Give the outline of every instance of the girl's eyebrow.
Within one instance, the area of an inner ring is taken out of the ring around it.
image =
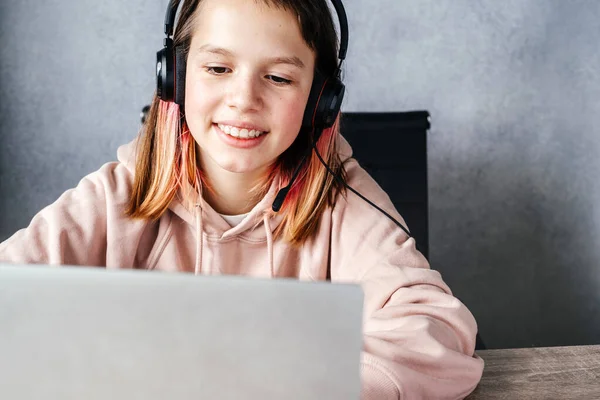
[[[305,64],[296,56],[284,56],[280,57],[275,57],[267,59],[268,64],[286,64],[294,66],[300,69],[305,69]],[[207,53],[225,56],[226,57],[234,57],[233,53],[227,49],[206,44],[198,48],[198,53]]]

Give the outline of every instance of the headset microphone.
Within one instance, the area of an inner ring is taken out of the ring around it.
[[[297,177],[298,177],[300,171],[306,160],[310,155],[312,151],[312,147],[309,147],[302,157],[300,162],[294,171],[288,185],[283,188],[279,190],[274,201],[272,205],[272,209],[274,212],[278,212],[283,204],[288,193]]]

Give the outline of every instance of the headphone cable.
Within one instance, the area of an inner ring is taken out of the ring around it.
[[[409,238],[412,236],[407,228],[406,228],[399,222],[388,213],[375,204],[350,186],[339,177],[335,172],[331,170],[328,164],[324,161],[319,152],[314,141],[311,140],[312,147],[320,161],[331,175],[340,183],[344,185],[347,189],[351,191],[363,200],[382,213],[391,220],[407,234]]]

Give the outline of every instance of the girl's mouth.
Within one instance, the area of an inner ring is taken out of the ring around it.
[[[261,144],[267,136],[267,132],[253,130],[241,129],[221,124],[213,124],[213,128],[221,140],[231,147],[246,149],[255,147]]]

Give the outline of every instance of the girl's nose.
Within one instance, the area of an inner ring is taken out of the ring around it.
[[[260,84],[255,77],[243,74],[238,75],[240,76],[235,76],[230,82],[230,86],[228,90],[227,102],[229,107],[238,109],[241,112],[258,111],[262,106],[262,102]]]

